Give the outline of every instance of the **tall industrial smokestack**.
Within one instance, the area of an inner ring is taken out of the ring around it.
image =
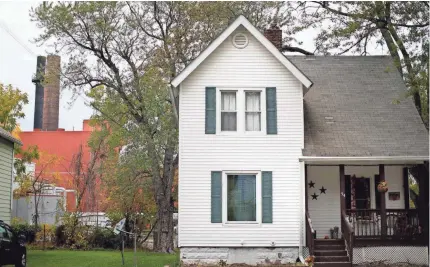
[[[35,97],[35,101],[34,122],[34,129],[42,129],[43,117],[44,95],[43,78],[45,73],[46,57],[42,56],[38,56],[37,59],[37,63],[36,74],[32,82],[35,83],[35,90],[36,88]]]
[[[59,121],[59,107],[60,85],[61,56],[49,55],[48,54],[47,59],[44,83],[44,95],[43,114],[43,118],[42,129],[46,131],[55,131],[58,129]]]

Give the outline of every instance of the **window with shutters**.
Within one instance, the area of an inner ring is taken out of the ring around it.
[[[214,125],[216,120],[216,133],[226,135],[263,135],[267,133],[267,127],[266,123],[267,119],[266,100],[266,88],[253,88],[247,87],[243,88],[221,87],[222,88],[217,87],[217,97],[216,102],[217,112],[216,119],[214,117]]]
[[[222,203],[223,222],[227,224],[259,223],[261,223],[261,205],[262,201],[261,188],[261,172],[257,171],[229,171],[223,173],[222,188],[223,192]]]
[[[236,96],[236,92],[234,91],[222,91],[221,94],[221,131],[236,131],[237,129],[237,123]]]
[[[256,221],[256,175],[228,175],[227,178],[227,221]]]

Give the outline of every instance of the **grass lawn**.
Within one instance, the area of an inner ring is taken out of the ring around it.
[[[80,251],[58,250],[40,251],[42,250],[28,250],[28,262],[27,267],[106,267],[122,267],[121,251]],[[168,255],[160,253],[142,252],[137,252],[137,258],[138,266],[143,267],[163,267],[166,265],[173,267],[178,263],[179,259],[177,254]],[[134,255],[133,251],[125,251],[124,256],[125,262],[125,266],[130,267],[134,266]]]

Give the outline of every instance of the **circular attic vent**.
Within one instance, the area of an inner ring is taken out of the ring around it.
[[[233,36],[233,45],[237,48],[241,49],[246,47],[248,44],[248,39],[246,35],[242,33],[238,33]]]

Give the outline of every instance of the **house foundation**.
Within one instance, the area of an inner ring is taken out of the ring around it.
[[[265,248],[232,248],[210,247],[185,247],[180,250],[181,261],[185,264],[218,264],[222,262],[229,264],[240,263],[251,265],[261,265],[268,264],[266,265],[280,264],[293,263],[297,260],[299,251],[298,247],[287,247]]]

